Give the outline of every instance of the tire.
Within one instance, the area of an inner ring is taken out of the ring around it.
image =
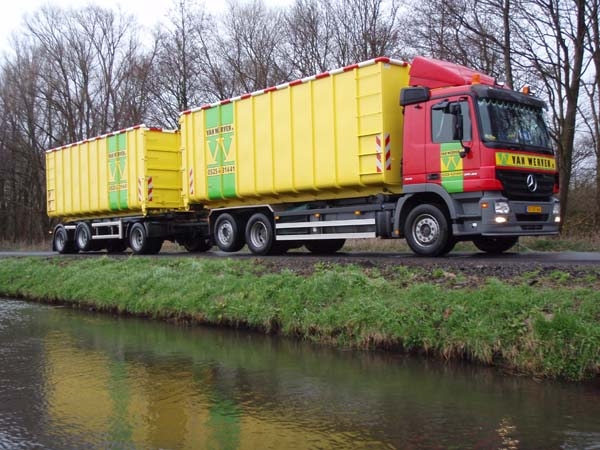
[[[326,255],[333,254],[342,249],[345,243],[345,239],[330,239],[328,240],[318,240],[306,242],[304,245],[311,253],[319,255]]]
[[[150,254],[152,249],[152,240],[148,236],[146,229],[143,224],[138,222],[134,224],[129,231],[129,245],[133,252],[133,253],[137,255]]]
[[[78,252],[77,248],[74,241],[69,241],[67,230],[62,226],[56,227],[53,237],[53,250],[57,251],[60,254],[73,254]]]
[[[449,226],[449,221],[447,217],[437,205],[423,204],[417,206],[410,211],[406,220],[404,235],[409,246],[414,253],[421,256],[439,256],[444,254],[451,250],[453,238],[450,233]]]
[[[122,240],[111,240],[107,242],[106,247],[108,253],[111,254],[115,254],[124,252],[127,248],[128,246],[126,241]]]
[[[75,243],[79,251],[84,252],[88,251],[93,250],[92,231],[90,225],[84,222],[80,222],[77,226],[75,232]]]
[[[275,242],[275,235],[272,221],[263,213],[255,213],[249,220],[246,226],[245,237],[247,245],[251,252],[256,255],[265,255],[270,254],[272,250],[276,250],[278,249]]]
[[[474,245],[480,250],[487,253],[494,254],[500,254],[512,248],[518,241],[518,237],[513,236],[503,237],[479,236],[473,239]]]
[[[235,252],[240,250],[245,245],[243,232],[243,228],[237,219],[230,214],[224,213],[218,217],[215,223],[213,236],[216,244],[221,251],[228,252]]]
[[[212,245],[212,242],[210,238],[192,236],[189,238],[182,241],[182,245],[188,252],[195,253],[205,252],[211,249]]]

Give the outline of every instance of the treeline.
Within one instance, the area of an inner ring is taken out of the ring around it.
[[[577,187],[570,192],[585,192],[586,227],[592,228],[600,224],[600,75],[600,0],[297,0],[288,7],[268,7],[260,1],[231,1],[217,17],[192,0],[174,0],[169,14],[155,30],[142,29],[133,16],[92,5],[71,10],[48,6],[25,18],[21,28],[12,38],[11,48],[0,60],[0,198],[0,240],[40,240],[50,225],[45,212],[44,150],[139,123],[175,129],[179,111],[382,55],[403,59],[423,55],[453,61],[489,73],[517,90],[526,84],[549,103],[548,118],[559,161],[562,205],[567,208],[569,185]]]

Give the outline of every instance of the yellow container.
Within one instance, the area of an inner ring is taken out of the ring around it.
[[[386,58],[373,60],[220,102],[184,112],[180,119],[183,153],[183,193],[186,205],[201,204],[211,208],[238,206],[260,203],[278,203],[367,196],[381,192],[401,192],[401,173],[403,116],[399,101],[400,89],[408,85],[409,65]]]
[[[144,215],[167,210],[182,209],[184,205],[181,195],[181,163],[180,136],[178,132],[166,131],[138,126],[51,150],[46,152],[47,208],[49,217],[78,218],[88,218],[112,216]]]

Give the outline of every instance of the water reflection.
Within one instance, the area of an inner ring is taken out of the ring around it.
[[[383,353],[362,353],[317,347],[298,342],[254,334],[199,328],[178,328],[166,324],[80,313],[62,308],[53,308],[0,300],[0,448],[75,448],[266,449],[376,448],[423,449],[453,448],[470,449],[597,448],[600,444],[600,392],[592,385],[579,386],[556,383],[537,383],[525,378],[507,377],[493,370],[416,360]]]

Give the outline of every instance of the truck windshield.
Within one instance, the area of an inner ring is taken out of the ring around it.
[[[513,149],[527,149],[547,152],[551,152],[550,139],[543,117],[542,108],[502,100],[487,98],[478,98],[478,106],[481,124],[483,141],[490,147],[504,147]]]

